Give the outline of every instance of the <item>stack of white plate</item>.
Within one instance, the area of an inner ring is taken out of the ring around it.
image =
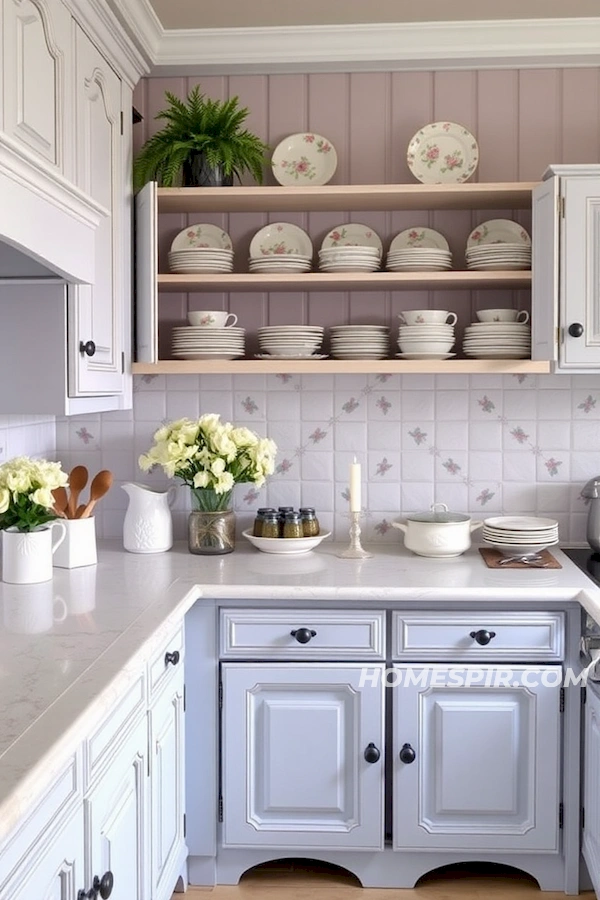
[[[489,323],[477,322],[465,327],[463,342],[463,351],[466,357],[483,359],[487,358],[518,359],[529,358],[531,351],[531,329],[529,324],[512,322],[493,322]]]
[[[255,356],[262,359],[277,358],[297,359],[310,358],[322,359],[326,357],[319,354],[324,334],[324,328],[319,326],[289,325],[283,326],[266,326],[258,329],[259,345],[261,352]]]
[[[398,346],[400,351],[396,356],[406,359],[446,359],[457,355],[450,352],[455,343],[454,324],[428,324],[406,325],[400,324],[398,338]]]
[[[302,229],[290,223],[276,222],[268,225],[258,231],[253,238],[250,245],[249,271],[256,273],[297,273],[309,271],[312,265],[313,253],[313,246],[309,235]]]
[[[548,547],[558,543],[558,523],[555,519],[529,516],[514,516],[510,517],[496,517],[485,519],[483,525],[483,541],[498,549],[506,556],[530,555],[538,553]]]
[[[326,272],[346,272],[360,271],[369,272],[380,269],[383,246],[380,237],[369,227],[359,223],[350,223],[345,225],[340,225],[330,231],[326,236],[319,251],[319,269]]]
[[[214,273],[218,274],[231,272],[233,268],[233,250],[230,236],[223,229],[209,223],[201,223],[189,226],[178,234],[173,241],[168,256],[170,272],[181,274]]]
[[[391,271],[440,271],[452,269],[452,257],[448,243],[443,235],[433,229],[422,227],[413,227],[398,234],[391,242],[386,259],[386,268]]]
[[[172,341],[172,354],[175,359],[209,359],[213,358],[232,359],[244,356],[245,348],[245,328],[230,326],[225,327],[183,326],[173,328]]]
[[[529,270],[531,266],[531,240],[529,235],[523,227],[514,221],[505,219],[496,219],[484,222],[472,231],[467,241],[466,256],[467,268],[473,270]]]
[[[341,325],[331,327],[331,355],[338,359],[383,359],[389,356],[389,330],[388,326],[370,325]]]

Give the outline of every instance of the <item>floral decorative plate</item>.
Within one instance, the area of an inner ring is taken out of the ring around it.
[[[324,137],[313,132],[293,134],[283,139],[274,150],[271,161],[272,168],[275,179],[282,185],[323,185],[329,182],[337,169],[337,155],[334,147],[330,141]]]
[[[472,231],[467,240],[467,249],[483,245],[508,243],[520,245],[524,247],[531,247],[531,240],[529,234],[519,223],[506,219],[496,219],[483,222]]]
[[[276,222],[268,225],[258,231],[252,239],[250,246],[250,257],[255,259],[268,256],[288,256],[297,255],[312,259],[313,251],[312,242],[308,234],[302,229],[290,223]]]
[[[171,245],[170,251],[203,248],[216,248],[228,250],[232,250],[232,242],[230,236],[218,226],[206,223],[190,225],[177,234]]]
[[[430,228],[417,226],[412,228],[406,229],[395,236],[390,245],[389,250],[394,251],[405,248],[432,248],[449,251],[449,244],[442,234]]]
[[[415,134],[409,143],[407,151],[407,163],[413,175],[422,183],[458,183],[467,181],[474,173],[478,165],[479,153],[477,142],[472,134],[463,126],[449,122],[437,122],[426,125]]]
[[[377,248],[381,255],[383,247],[380,237],[374,230],[363,224],[357,223],[350,223],[338,225],[327,234],[322,243],[321,248],[346,247],[364,246]]]

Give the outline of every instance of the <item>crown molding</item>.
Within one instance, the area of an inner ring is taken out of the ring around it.
[[[151,54],[147,53],[140,38],[141,29],[136,26],[136,31],[132,35],[126,27],[124,31],[123,11],[115,0],[64,0],[66,6],[89,36],[98,40],[102,46],[103,54],[124,80],[133,88],[142,76],[148,73],[154,61],[157,45]],[[134,0],[141,9],[135,11],[135,18],[142,18],[142,8],[150,7],[148,0]],[[133,6],[133,0],[127,0],[127,6]]]
[[[447,69],[564,66],[600,65],[600,17],[586,18],[467,21],[283,27],[180,30],[163,30],[155,15],[148,12],[149,0],[128,0],[129,31],[133,40],[142,40],[153,59],[152,75],[307,72]]]

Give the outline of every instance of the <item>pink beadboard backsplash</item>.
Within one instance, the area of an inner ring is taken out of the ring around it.
[[[255,376],[147,376],[135,378],[134,411],[57,420],[57,455],[67,465],[84,462],[92,469],[112,468],[118,482],[98,507],[98,531],[106,537],[121,537],[127,498],[119,483],[133,479],[167,487],[163,473],[143,474],[137,466],[138,455],[149,448],[153,432],[163,420],[214,412],[272,437],[278,443],[277,472],[260,492],[245,484],[234,489],[239,529],[248,525],[258,505],[315,505],[323,525],[344,541],[348,534],[348,467],[355,454],[362,464],[364,517],[361,523],[366,540],[401,542],[401,534],[389,524],[402,513],[425,509],[435,501],[478,518],[500,513],[535,513],[557,517],[564,541],[584,541],[586,509],[579,491],[588,478],[600,473],[600,376]],[[479,141],[480,160],[473,181],[537,181],[550,163],[591,163],[600,161],[600,70],[596,68],[219,76],[200,78],[202,92],[223,100],[235,93],[250,110],[247,126],[273,147],[286,135],[311,129],[334,143],[339,163],[331,184],[416,182],[405,161],[410,137],[425,123],[443,120],[464,124]],[[480,291],[319,293],[165,294],[160,297],[161,351],[168,356],[171,325],[184,323],[188,309],[231,309],[248,330],[251,350],[257,326],[265,323],[386,321],[393,326],[401,309],[432,306],[454,310],[459,316],[458,337],[480,307],[529,308],[529,291]],[[212,221],[229,231],[234,239],[237,269],[245,267],[249,240],[266,222],[282,219],[305,227],[317,248],[328,229],[342,222],[365,221],[387,241],[403,228],[421,223],[444,233],[460,267],[468,234],[482,219],[513,217],[529,228],[529,213],[507,211],[342,213],[163,216],[160,222],[160,268],[166,272],[166,252],[174,235],[192,221]],[[184,97],[198,78],[147,78],[137,87],[134,103],[145,119],[134,127],[135,149],[164,123],[154,117],[165,105],[165,89]],[[184,538],[189,498],[182,487],[174,511],[176,537]],[[265,182],[275,183],[267,165]]]

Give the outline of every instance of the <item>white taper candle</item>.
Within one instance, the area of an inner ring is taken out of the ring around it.
[[[350,466],[350,484],[349,488],[350,498],[350,512],[361,512],[361,466],[354,457],[354,462]]]

